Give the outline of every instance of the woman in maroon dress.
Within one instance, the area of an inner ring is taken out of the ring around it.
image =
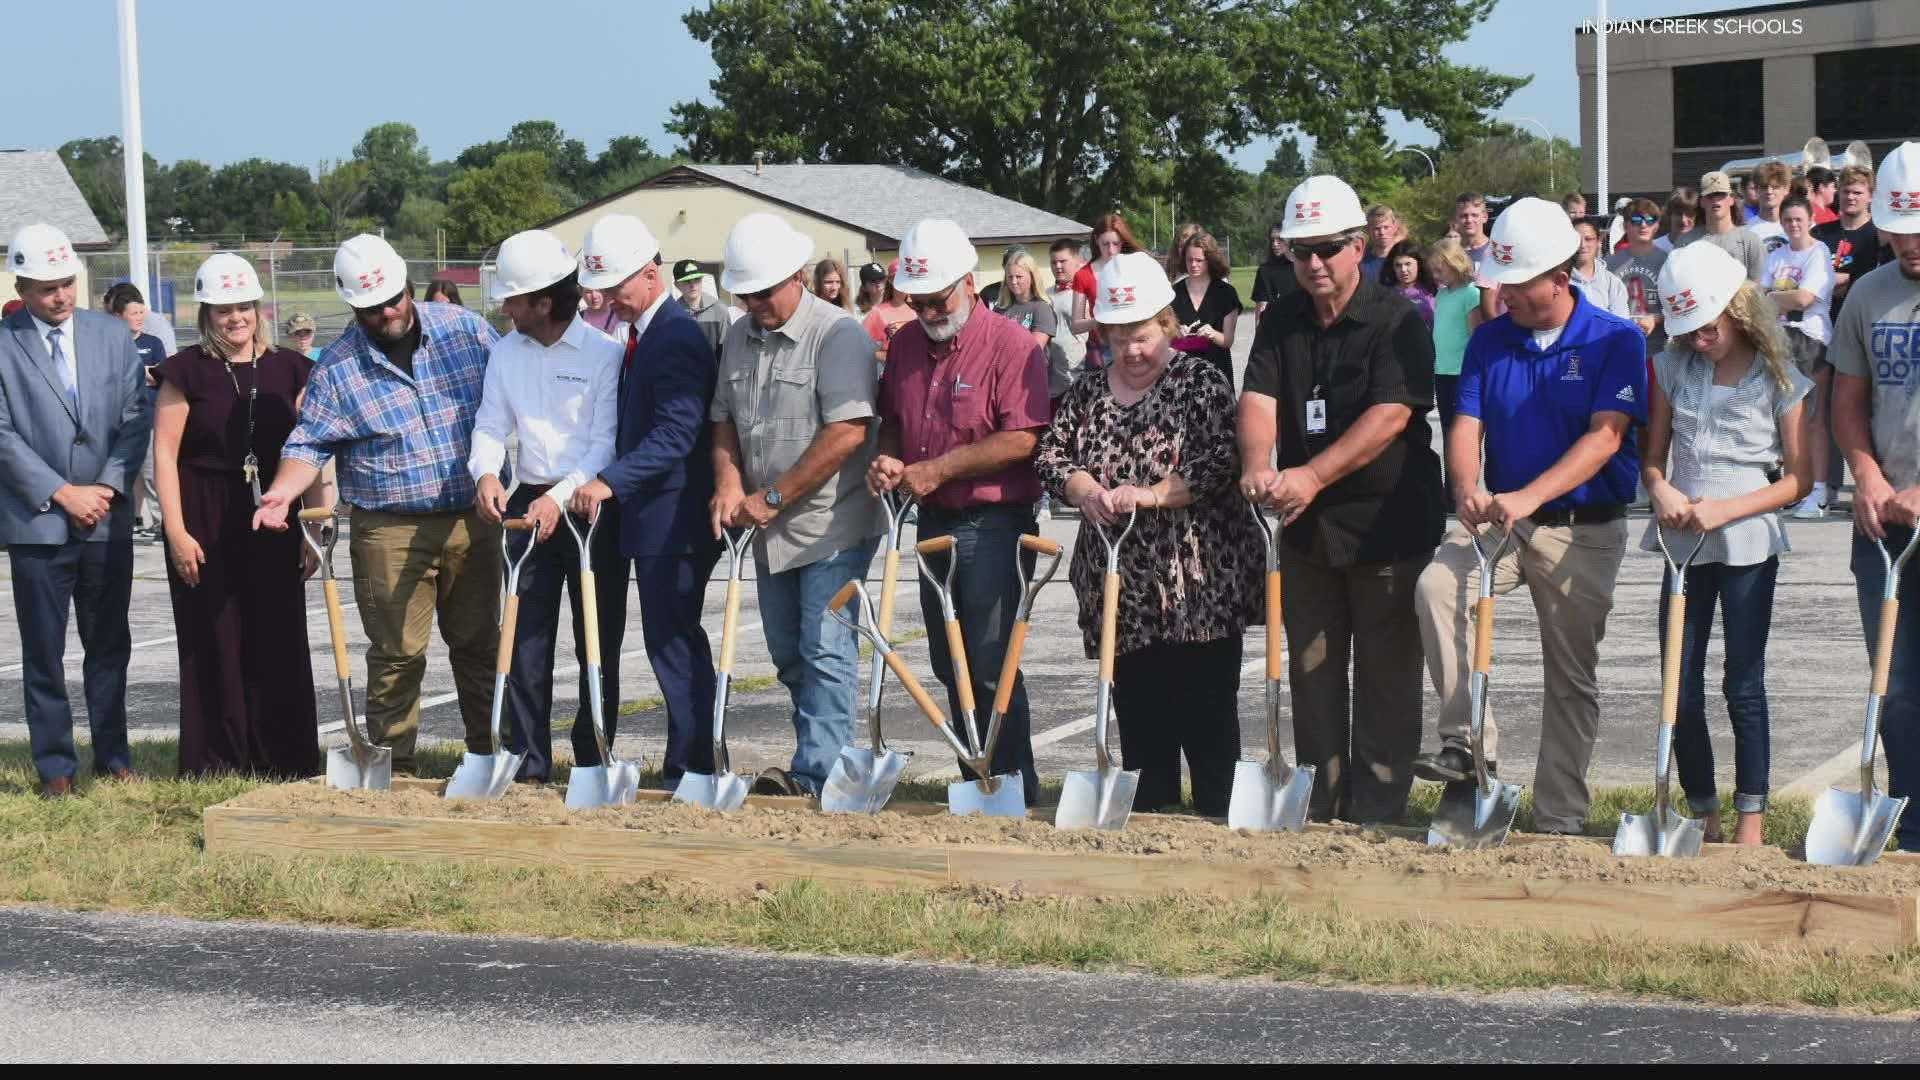
[[[259,491],[274,475],[313,363],[299,353],[269,345],[258,304],[262,291],[254,269],[236,254],[220,253],[205,260],[195,278],[200,344],[182,350],[161,363],[155,428],[156,484],[162,507],[180,666],[180,774],[234,773],[298,779],[316,774],[320,759],[303,581],[313,564],[297,532],[254,531],[250,525]]]

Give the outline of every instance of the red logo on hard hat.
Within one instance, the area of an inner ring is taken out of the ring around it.
[[[1913,213],[1920,212],[1920,191],[1889,191],[1889,208],[1892,212],[1901,213]]]
[[[67,246],[62,245],[51,249],[47,249],[45,253],[48,265],[55,265],[69,260],[71,255]]]
[[[358,278],[359,284],[362,289],[367,289],[382,285],[385,283],[384,269],[377,267],[370,271],[360,274]]]
[[[606,271],[604,256],[594,255],[587,255],[583,257],[589,272],[600,273]]]
[[[1298,202],[1294,204],[1295,209],[1294,218],[1295,222],[1304,221],[1317,221],[1322,218],[1321,201],[1312,202]]]
[[[929,258],[921,258],[903,257],[901,261],[904,271],[908,277],[925,277],[929,272]]]
[[[1108,287],[1108,300],[1110,306],[1120,307],[1129,306],[1136,302],[1136,286]]]
[[[1688,289],[1668,297],[1668,303],[1671,314],[1678,315],[1690,312],[1698,306],[1698,301],[1694,294],[1694,290]]]
[[[1490,257],[1495,261],[1505,265],[1511,265],[1514,257],[1512,244],[1504,245],[1490,241]]]
[[[230,274],[222,273],[220,277],[220,283],[219,287],[223,290],[233,290],[245,287],[248,282],[248,276],[244,273],[234,273]]]

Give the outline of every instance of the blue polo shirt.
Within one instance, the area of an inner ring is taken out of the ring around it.
[[[1477,418],[1483,425],[1488,490],[1499,494],[1522,489],[1558,462],[1589,429],[1595,413],[1624,413],[1637,425],[1645,424],[1648,391],[1644,336],[1635,324],[1591,304],[1575,287],[1575,308],[1557,340],[1543,352],[1529,331],[1506,314],[1475,329],[1463,358],[1456,398],[1456,413]],[[1633,502],[1640,464],[1631,426],[1619,449],[1595,476],[1560,498],[1544,503],[1543,510]]]

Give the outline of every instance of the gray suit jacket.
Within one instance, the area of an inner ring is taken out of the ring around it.
[[[76,350],[80,406],[77,417],[65,394],[59,374],[29,312],[22,309],[0,323],[0,544],[62,544],[71,539],[100,542],[131,537],[132,514],[129,496],[147,452],[154,417],[146,397],[141,360],[127,327],[119,318],[87,310],[76,310],[69,323]],[[118,493],[107,518],[91,529],[76,529],[52,499],[55,490],[69,484],[104,484]]]

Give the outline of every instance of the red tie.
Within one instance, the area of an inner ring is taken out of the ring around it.
[[[629,324],[629,334],[623,358],[623,375],[630,367],[637,347],[638,335],[637,324]]]

